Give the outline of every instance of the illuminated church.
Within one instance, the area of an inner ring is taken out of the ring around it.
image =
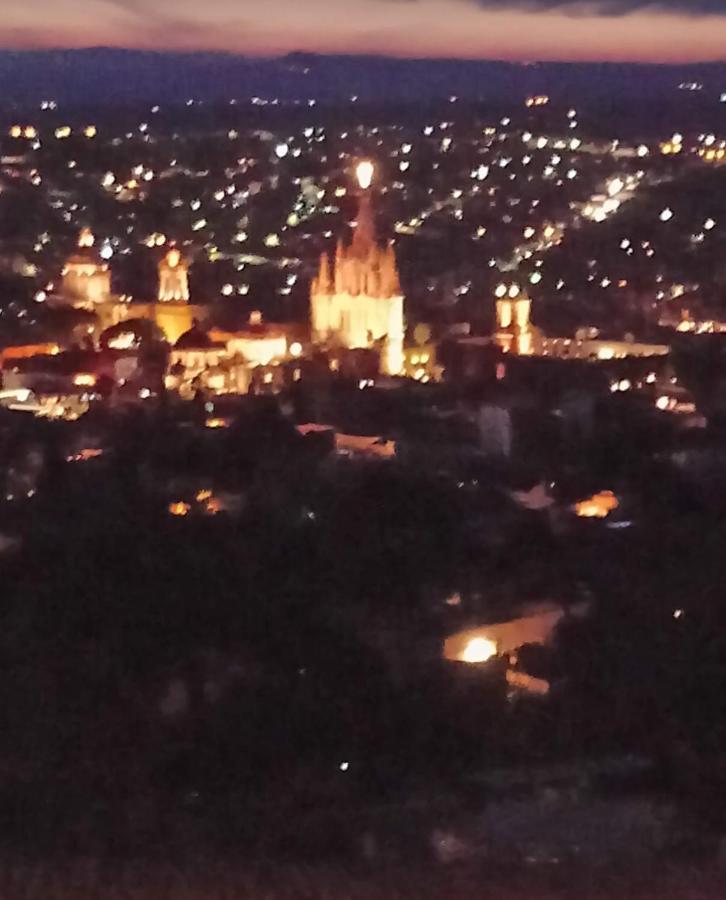
[[[63,283],[63,295],[75,308],[93,311],[100,305],[111,301],[111,274],[108,266],[101,258],[95,248],[95,237],[88,228],[81,230],[76,253],[67,260],[62,273]]]
[[[158,264],[158,292],[156,302],[139,301],[113,295],[111,288],[111,274],[109,266],[95,250],[95,237],[89,229],[84,229],[80,235],[76,253],[67,260],[63,270],[62,294],[58,299],[60,303],[95,313],[100,331],[132,319],[143,319],[154,322],[169,343],[174,344],[180,336],[191,329],[194,321],[203,321],[207,316],[207,309],[190,303],[188,264],[178,249],[173,246]]]
[[[363,162],[358,166],[357,173],[361,191],[357,224],[352,242],[347,247],[339,240],[333,261],[326,252],[322,255],[319,270],[311,289],[311,308],[313,339],[318,343],[350,349],[381,347],[381,372],[390,375],[400,375],[404,366],[404,303],[393,245],[380,248],[376,239],[370,186],[374,171],[371,162]]]
[[[522,290],[518,284],[500,284],[496,290],[496,313],[497,325],[496,342],[505,353],[511,352],[517,355],[532,355],[536,351],[535,343],[538,335],[531,323],[531,300],[526,292]]]
[[[188,267],[182,259],[180,251],[173,247],[159,264],[158,271],[159,282],[158,291],[158,302],[179,302],[188,303],[190,299],[188,276]]]
[[[207,312],[204,308],[190,304],[190,296],[188,276],[188,265],[177,248],[173,247],[160,262],[158,268],[158,301],[153,307],[153,318],[169,342],[173,344],[190,329],[195,321],[200,321],[206,318]]]
[[[642,343],[632,340],[600,340],[595,336],[577,332],[574,337],[551,337],[544,334],[541,329],[531,322],[531,300],[526,290],[516,283],[507,284],[502,283],[495,290],[497,329],[493,339],[503,352],[519,356],[542,356],[563,359],[599,360],[603,361],[636,357],[666,357],[671,350],[667,345]]]

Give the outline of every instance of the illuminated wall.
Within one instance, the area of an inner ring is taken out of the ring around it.
[[[154,322],[162,332],[166,341],[173,345],[183,334],[191,329],[195,321],[203,322],[209,314],[207,308],[188,304],[171,302],[155,303],[126,302],[118,300],[103,305],[96,310],[102,331],[126,321],[134,319],[142,319]]]
[[[446,640],[444,646],[444,657],[449,660],[464,662],[486,662],[485,654],[482,652],[487,646],[491,648],[491,656],[510,654],[527,644],[543,645],[548,643],[552,637],[557,626],[566,614],[562,607],[553,605],[544,605],[527,614],[509,621],[471,628],[453,635]]]
[[[195,320],[200,318],[200,312],[198,308],[184,303],[176,303],[166,302],[153,305],[153,318],[169,343],[174,345],[181,336],[192,328]]]

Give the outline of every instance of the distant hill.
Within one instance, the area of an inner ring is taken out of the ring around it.
[[[726,91],[726,62],[691,66],[651,66],[632,64],[576,64],[554,63],[519,64],[493,61],[431,60],[406,60],[383,57],[324,56],[299,52],[279,59],[256,59],[218,53],[167,53],[101,48],[83,50],[0,51],[0,82],[3,86],[1,105],[23,104],[49,98],[71,105],[129,105],[140,101],[169,102],[191,97],[207,101],[246,99],[254,95],[285,100],[313,98],[326,103],[341,102],[356,94],[364,103],[401,102],[441,99],[453,94],[466,99],[507,99],[533,92],[547,92],[560,99],[627,97],[642,99],[661,99],[677,89],[679,82],[696,80],[705,84],[701,97],[716,102],[721,91]]]

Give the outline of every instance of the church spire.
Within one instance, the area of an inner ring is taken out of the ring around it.
[[[375,171],[373,164],[368,159],[359,163],[356,169],[356,174],[360,189],[357,223],[351,247],[353,255],[360,259],[367,259],[376,243],[373,208],[371,196],[371,186]]]
[[[351,248],[354,256],[360,259],[366,259],[375,245],[375,230],[371,197],[370,192],[367,191],[361,194],[356,227]]]
[[[317,288],[321,294],[330,294],[333,292],[332,288],[329,257],[327,252],[323,252],[321,255],[319,273],[317,281]]]

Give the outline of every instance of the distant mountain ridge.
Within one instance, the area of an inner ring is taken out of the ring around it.
[[[689,65],[652,65],[619,63],[543,63],[525,64],[495,61],[401,59],[382,56],[328,56],[302,52],[274,59],[244,57],[226,53],[164,52],[105,48],[73,50],[0,50],[0,77],[3,105],[29,103],[51,98],[71,105],[126,105],[141,102],[179,102],[188,97],[207,101],[240,100],[255,96],[285,100],[313,98],[321,102],[341,102],[356,94],[361,102],[414,102],[456,95],[465,99],[511,98],[542,90],[563,99],[628,95],[646,99],[663,97],[682,81],[695,80],[704,83],[704,93],[717,98],[719,91],[726,91],[726,62]]]

